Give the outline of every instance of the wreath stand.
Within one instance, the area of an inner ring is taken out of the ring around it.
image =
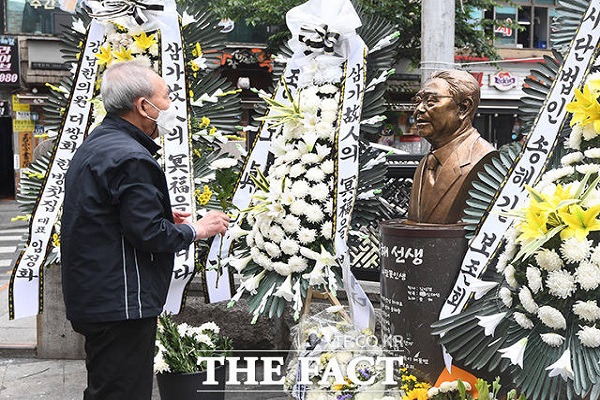
[[[342,305],[337,297],[327,290],[319,291],[314,290],[312,287],[309,287],[307,293],[302,309],[301,315],[304,317],[310,315],[310,307],[313,298],[320,299],[327,299],[332,306],[338,306],[342,307]],[[343,308],[338,312],[342,318],[349,323],[351,323],[351,318]]]

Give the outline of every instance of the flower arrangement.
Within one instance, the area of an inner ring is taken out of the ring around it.
[[[377,357],[383,354],[382,348],[378,346],[372,333],[367,331],[359,332],[341,315],[341,306],[333,306],[328,309],[311,317],[301,319],[300,323],[293,328],[292,334],[294,350],[288,364],[284,386],[285,391],[296,398],[303,392],[307,400],[389,400],[400,399],[399,390],[393,388],[388,390],[384,384],[385,372],[382,365],[373,365],[365,363],[356,363],[354,372],[349,370],[349,362],[358,357]],[[314,357],[318,360],[316,368],[317,373],[311,376],[310,384],[306,385],[298,383],[299,356],[304,357]],[[335,363],[343,375],[343,380],[337,381],[331,375],[330,363]]]
[[[154,373],[187,373],[205,370],[207,365],[198,364],[198,357],[229,356],[233,348],[232,340],[220,334],[220,328],[213,322],[208,322],[196,327],[192,327],[185,323],[176,324],[169,314],[162,314],[159,318],[159,324],[157,329],[156,348],[156,354],[154,360]]]
[[[279,112],[270,119],[278,130],[272,141],[271,150],[275,158],[265,176],[259,171],[254,180],[257,189],[254,193],[249,207],[241,212],[234,230],[234,254],[229,263],[245,277],[233,299],[234,303],[247,291],[257,295],[256,303],[253,307],[255,319],[266,310],[271,310],[270,314],[281,315],[286,301],[292,301],[297,319],[308,285],[335,293],[340,284],[341,271],[335,258],[333,238],[333,206],[335,153],[333,148],[340,96],[339,86],[332,83],[316,85],[300,90],[296,99],[288,106],[271,102]],[[337,81],[341,78],[342,70],[338,67]]]

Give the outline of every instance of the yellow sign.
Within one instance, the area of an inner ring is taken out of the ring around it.
[[[32,160],[33,153],[33,149],[32,136],[31,132],[19,132],[18,134],[19,144],[20,168],[28,168]]]
[[[21,120],[13,119],[13,131],[16,132],[33,132],[35,128],[35,124],[34,121],[30,120]]]
[[[29,112],[30,110],[30,105],[28,104],[20,103],[18,98],[16,95],[12,95],[12,110],[16,112]]]

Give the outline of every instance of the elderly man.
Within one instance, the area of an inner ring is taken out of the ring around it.
[[[164,174],[154,157],[159,147],[152,139],[173,129],[172,107],[166,82],[145,64],[133,61],[110,65],[102,77],[101,93],[107,114],[103,121],[90,135],[74,155],[65,179],[65,196],[62,219],[62,277],[67,316],[75,331],[85,335],[86,365],[88,372],[88,383],[83,399],[151,399],[153,380],[153,363],[157,317],[162,311],[167,295],[174,262],[174,253],[186,248],[195,240],[225,233],[229,220],[226,214],[216,211],[210,212],[198,221],[192,221],[190,214],[172,210]]]
[[[414,176],[409,205],[408,221],[420,223],[451,224],[459,222],[462,217],[471,184],[484,164],[497,154],[493,146],[482,138],[472,124],[480,100],[480,90],[478,82],[468,72],[457,70],[434,72],[414,98],[415,109],[414,113],[418,134],[431,144],[431,152],[421,160]]]

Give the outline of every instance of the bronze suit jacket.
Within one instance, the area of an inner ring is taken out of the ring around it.
[[[433,151],[439,163],[435,172],[435,180],[432,186],[424,177],[427,156],[421,160],[414,175],[409,204],[408,220],[421,223],[450,224],[458,223],[462,217],[468,195],[473,180],[477,179],[477,173],[483,169],[483,165],[497,155],[495,148],[488,142],[482,138],[476,129],[472,128],[459,137],[442,147]]]

